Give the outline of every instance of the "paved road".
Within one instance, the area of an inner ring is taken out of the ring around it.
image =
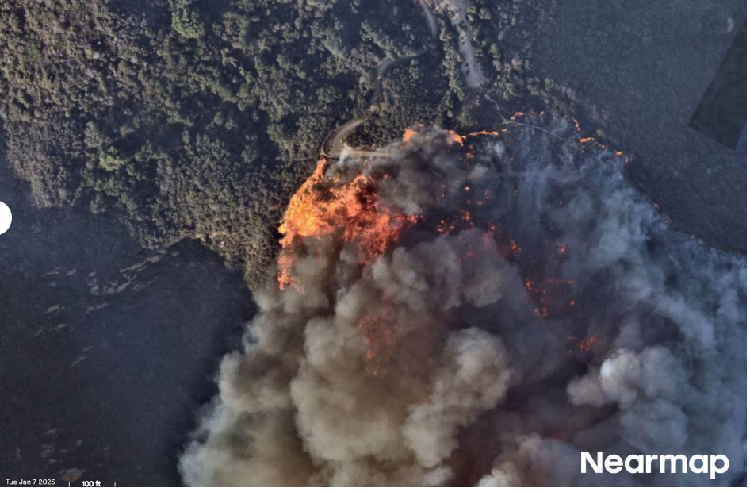
[[[337,158],[344,154],[351,156],[373,157],[388,156],[388,152],[355,149],[348,146],[345,142],[346,138],[359,126],[366,122],[369,117],[376,111],[381,100],[382,88],[382,82],[385,75],[396,66],[418,58],[427,52],[428,48],[424,47],[414,55],[394,60],[387,57],[380,61],[375,70],[376,76],[376,82],[371,99],[371,103],[366,113],[351,120],[337,129],[334,134],[325,140],[321,147],[321,156],[328,158]],[[424,12],[432,38],[436,39],[438,34],[437,25],[434,15],[425,0],[418,0]]]

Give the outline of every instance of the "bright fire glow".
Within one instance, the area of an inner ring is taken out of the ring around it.
[[[282,250],[278,258],[278,278],[280,289],[290,285],[298,287],[292,273],[296,258],[295,249],[303,238],[320,238],[326,235],[335,235],[345,242],[356,244],[360,262],[364,265],[369,264],[383,254],[389,245],[397,239],[403,228],[416,222],[417,217],[406,215],[383,206],[378,200],[378,189],[373,178],[361,174],[348,183],[339,182],[338,178],[325,177],[327,161],[321,158],[313,175],[306,181],[292,198],[279,231],[283,236],[280,242]]]
[[[384,172],[370,176],[364,170],[352,180],[345,180],[333,173],[326,177],[328,160],[320,159],[315,171],[292,197],[279,230],[282,235],[280,253],[277,259],[279,288],[283,289],[289,286],[301,291],[301,287],[295,278],[294,270],[297,258],[306,253],[315,254],[316,243],[307,239],[322,239],[327,236],[339,244],[354,244],[360,264],[364,266],[372,263],[396,243],[404,230],[417,222],[420,217],[403,213],[385,206],[379,199],[381,183],[391,178]],[[399,334],[388,320],[387,313],[368,313],[359,320],[358,329],[367,348],[365,365],[372,375],[381,375],[385,373]],[[562,278],[526,278],[524,282],[527,295],[535,313],[542,319],[550,320],[560,313],[560,305],[571,312],[577,304],[572,295],[573,281]],[[491,198],[491,191],[475,184],[465,184],[461,186],[466,196],[466,208],[460,208],[455,215],[438,219],[434,225],[435,233],[449,235],[458,230],[475,227],[470,209],[485,205],[476,195]],[[490,224],[486,236],[509,261],[515,262],[524,255],[524,248],[513,238],[502,236],[495,225]],[[498,132],[481,131],[462,136],[450,131],[447,137],[448,143],[466,146],[467,138],[481,135],[498,136]],[[599,340],[594,336],[575,341],[576,350],[589,352]],[[572,245],[557,241],[552,254],[561,258],[568,254]],[[419,130],[410,128],[404,132],[403,141],[407,142],[419,134]],[[591,137],[580,139],[582,145],[595,140]],[[470,258],[475,253],[469,248],[463,260]],[[435,197],[440,200],[445,199],[445,192]],[[520,113],[510,119],[515,120]]]

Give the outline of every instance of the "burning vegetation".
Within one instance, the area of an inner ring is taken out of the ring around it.
[[[331,237],[340,242],[356,245],[359,260],[366,265],[383,255],[387,247],[397,241],[401,229],[415,222],[416,217],[389,208],[379,202],[378,181],[388,179],[387,173],[376,176],[360,174],[350,181],[342,182],[340,176],[325,177],[327,161],[322,158],[313,174],[292,198],[279,231],[283,236],[281,241],[282,249],[278,259],[278,273],[279,287],[283,289],[290,284],[296,284],[290,273],[302,242],[319,241],[326,237]]]
[[[631,480],[660,485],[700,483],[704,476],[619,477],[578,474],[580,450],[635,453],[725,454],[735,466],[721,479],[730,480],[743,473],[745,439],[734,431],[745,426],[745,264],[672,233],[653,207],[622,178],[625,157],[580,136],[576,122],[547,114],[534,117],[516,114],[503,131],[461,135],[436,129],[411,128],[379,158],[344,157],[338,161],[320,161],[316,170],[293,197],[279,231],[282,236],[276,274],[256,296],[261,312],[250,325],[244,353],[228,355],[220,367],[220,392],[180,464],[187,483],[210,485],[600,485]]]

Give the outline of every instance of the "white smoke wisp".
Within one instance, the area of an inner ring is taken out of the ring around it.
[[[743,260],[708,249],[693,240],[671,232],[667,223],[623,177],[624,157],[580,137],[572,121],[547,114],[520,118],[503,133],[460,136],[433,128],[407,132],[408,140],[387,147],[392,157],[368,160],[356,156],[319,168],[300,205],[279,260],[279,272],[256,298],[261,313],[250,323],[243,353],[229,354],[221,364],[218,395],[179,462],[187,485],[606,485],[610,484],[681,485],[730,484],[746,471],[746,266]],[[730,470],[711,482],[706,475],[681,474],[617,475],[580,474],[580,451],[610,454],[726,454]]]

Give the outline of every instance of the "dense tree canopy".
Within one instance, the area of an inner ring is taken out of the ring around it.
[[[322,142],[338,125],[368,109],[375,80],[375,66],[386,57],[394,59],[425,53],[391,71],[383,83],[383,97],[375,116],[351,136],[352,145],[376,145],[390,140],[411,124],[435,121],[446,126],[458,113],[457,104],[465,98],[455,37],[447,13],[435,8],[441,39],[432,39],[420,3],[397,0],[5,0],[0,5],[0,114],[3,118],[7,159],[18,175],[27,182],[38,206],[83,206],[95,213],[118,213],[145,245],[158,246],[183,237],[197,237],[224,254],[230,262],[248,261],[247,278],[251,285],[265,274],[260,266],[274,254],[274,229],[291,194],[311,170]],[[502,32],[491,31],[508,8],[480,0],[468,16],[470,28],[484,33],[477,47],[482,63],[498,69],[497,85],[510,99],[519,68],[501,53]]]

